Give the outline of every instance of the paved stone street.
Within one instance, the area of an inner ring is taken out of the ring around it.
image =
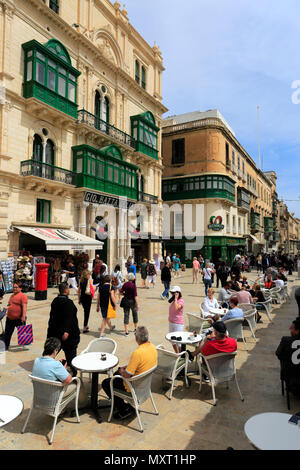
[[[46,436],[50,435],[53,419],[34,411],[24,435],[20,433],[29,410],[32,397],[32,386],[28,376],[32,369],[34,359],[42,353],[47,328],[50,302],[57,294],[55,289],[51,289],[48,294],[48,301],[34,302],[34,293],[29,293],[28,323],[33,323],[34,343],[26,349],[17,347],[16,332],[13,337],[10,350],[6,355],[6,364],[0,366],[0,393],[14,395],[22,399],[24,406],[23,412],[17,419],[0,430],[0,449],[37,450],[45,449],[88,450],[140,449],[165,450],[176,449],[180,450],[191,449],[225,449],[230,446],[238,450],[253,449],[244,433],[244,423],[254,414],[271,411],[287,412],[286,399],[281,396],[281,386],[279,378],[279,362],[274,353],[282,335],[288,335],[290,322],[298,315],[294,297],[282,306],[276,305],[272,312],[273,324],[263,314],[263,323],[258,325],[256,344],[247,328],[245,333],[249,350],[247,354],[242,342],[238,342],[238,354],[236,362],[239,384],[246,401],[241,402],[233,382],[228,391],[223,384],[216,388],[217,406],[212,406],[212,397],[210,385],[203,384],[202,393],[198,393],[199,375],[191,376],[192,384],[190,388],[185,388],[182,381],[178,381],[171,402],[167,399],[161,387],[161,378],[154,375],[152,387],[155,402],[159,411],[159,417],[146,413],[141,414],[144,430],[142,435],[138,430],[138,423],[135,417],[120,422],[114,421],[107,423],[109,409],[102,410],[103,423],[98,425],[92,413],[81,414],[80,424],[68,413],[58,420],[53,445],[49,446]],[[147,326],[150,332],[150,340],[156,345],[162,343],[171,350],[171,346],[165,339],[165,335],[168,330],[168,303],[159,298],[163,289],[160,280],[154,289],[138,289],[140,308],[139,324]],[[118,307],[115,332],[106,335],[116,340],[118,345],[116,353],[122,365],[126,364],[136,345],[131,324],[129,338],[124,337],[123,320],[123,311]],[[185,312],[199,312],[199,304],[204,296],[203,284],[193,285],[191,281],[192,274],[189,270],[173,283],[181,286],[185,303]],[[82,336],[78,351],[82,351],[91,340],[99,336],[100,316],[97,312],[94,301],[89,324],[91,333]],[[291,412],[299,411],[300,401],[291,396]],[[293,286],[300,284],[300,280],[295,276],[290,277],[289,287],[293,295]],[[83,307],[79,307],[78,315],[81,329],[83,325]],[[152,411],[150,399],[144,406],[145,411]],[[254,280],[256,272],[248,274],[249,280]],[[141,284],[139,275],[137,285]],[[74,294],[70,298],[77,299]],[[3,305],[8,298],[6,295]]]

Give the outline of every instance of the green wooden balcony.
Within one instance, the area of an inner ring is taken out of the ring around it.
[[[259,232],[261,228],[260,221],[260,214],[258,213],[252,213],[250,217],[250,226],[251,230],[255,232]]]
[[[270,233],[274,231],[273,218],[265,217],[264,218],[264,229],[265,233]]]
[[[45,163],[31,159],[30,160],[22,161],[21,164],[21,170],[20,172],[21,176],[33,176],[50,180],[66,184],[74,185],[74,174],[72,171],[61,168]]]

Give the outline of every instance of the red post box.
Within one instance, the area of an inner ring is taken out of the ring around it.
[[[48,273],[48,268],[50,265],[46,263],[40,263],[35,265],[36,270],[35,279],[35,300],[46,300],[47,298]]]

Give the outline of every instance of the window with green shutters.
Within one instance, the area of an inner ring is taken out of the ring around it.
[[[140,64],[138,60],[136,60],[135,63],[135,80],[139,85],[140,83]]]
[[[51,223],[51,201],[47,200],[39,199],[37,199],[36,210],[36,222],[43,223]]]
[[[49,0],[49,5],[50,9],[51,9],[56,13],[58,14],[59,12],[59,0]]]
[[[141,85],[143,89],[146,89],[146,70],[144,66],[142,66],[141,69]]]
[[[22,45],[24,52],[24,71],[23,94],[25,98],[35,97],[60,110],[77,118],[77,79],[80,74],[77,70],[72,67],[71,60],[67,50],[58,40],[50,39],[45,46],[34,40],[26,43]]]

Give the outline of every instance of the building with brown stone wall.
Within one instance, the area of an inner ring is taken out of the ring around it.
[[[187,250],[187,257],[184,253],[184,242],[176,240],[165,241],[165,251],[179,252],[189,262],[193,256],[200,252],[207,258],[215,260],[220,257],[231,261],[237,252],[248,251],[256,253],[261,250],[269,249],[273,244],[268,234],[274,231],[272,194],[276,191],[276,183],[261,171],[237,139],[234,132],[218,110],[189,113],[164,119],[162,124],[163,134],[162,154],[163,158],[163,201],[170,206],[175,203],[182,205],[185,203],[202,204],[204,209],[203,228],[203,249]]]

